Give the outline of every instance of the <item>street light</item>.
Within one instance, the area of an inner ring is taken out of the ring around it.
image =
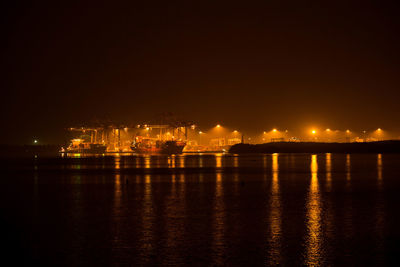
[[[199,147],[201,144],[201,135],[204,133],[201,131],[199,131]]]
[[[314,129],[311,130],[311,133],[312,137],[313,135],[312,140],[316,140],[318,138],[316,137],[317,131]]]
[[[348,128],[346,131],[346,142],[350,142],[350,131]]]
[[[382,129],[380,128],[377,129],[377,134],[379,142],[381,139],[382,141]]]

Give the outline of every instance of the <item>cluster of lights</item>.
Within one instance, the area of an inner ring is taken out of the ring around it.
[[[316,134],[316,130],[312,129],[314,130],[311,130],[312,135],[313,134]],[[333,131],[329,128],[328,128],[324,131],[329,132]],[[351,130],[348,129],[344,132],[348,133],[351,133]],[[382,130],[383,129],[379,128],[375,131],[381,132]],[[366,133],[366,131],[364,130],[361,132]]]
[[[315,135],[317,134],[317,130],[315,129],[310,130],[311,134]],[[280,132],[275,128],[274,127],[271,131],[275,133],[278,132]],[[328,132],[332,132],[333,131],[329,128],[328,128],[324,131]],[[218,124],[214,127],[219,128],[221,128],[221,126],[222,125]],[[348,129],[344,132],[349,133],[350,133],[352,132]],[[378,133],[379,132],[383,130],[380,128],[377,129]],[[239,131],[235,130],[232,132],[236,133]],[[265,132],[264,130],[263,134],[267,134],[266,130]],[[286,134],[288,131],[289,130],[285,130]],[[364,133],[366,133],[365,129],[363,132]],[[198,133],[202,133],[201,131]]]

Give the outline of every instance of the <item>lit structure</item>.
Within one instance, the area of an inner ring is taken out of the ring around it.
[[[376,137],[378,141],[381,141],[383,136],[383,132],[381,128],[378,128],[375,132]]]
[[[240,143],[241,143],[241,139],[239,137],[239,132],[237,130],[233,130],[232,134],[230,136],[227,141],[229,142],[227,142],[229,146],[234,145]]]
[[[155,142],[158,140],[163,141],[181,141],[186,143],[188,147],[188,151],[194,152],[207,151],[227,151],[229,147],[245,140],[252,143],[279,142],[292,142],[307,141],[330,142],[362,142],[382,140],[388,137],[388,134],[380,128],[370,131],[363,130],[358,132],[353,129],[336,130],[331,128],[324,128],[320,132],[317,127],[309,128],[302,132],[298,132],[290,130],[290,136],[288,130],[284,130],[280,131],[279,128],[272,128],[268,131],[263,131],[261,135],[252,136],[245,134],[247,138],[243,138],[244,134],[236,129],[228,129],[221,124],[217,124],[207,131],[199,130],[198,126],[192,123],[183,123],[179,124],[150,124],[120,125],[112,124],[87,127],[68,128],[69,132],[76,132],[80,135],[75,135],[70,139],[80,139],[82,143],[87,143],[103,145],[107,146],[107,152],[131,152],[131,144],[136,137],[146,138]],[[33,139],[32,144],[38,144],[39,140]]]

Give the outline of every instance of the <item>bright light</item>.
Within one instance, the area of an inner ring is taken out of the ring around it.
[[[239,131],[235,130],[232,132],[236,133]]]
[[[146,127],[147,132],[150,128],[148,127]]]
[[[33,142],[35,144],[39,143],[37,142],[39,141],[35,139]]]
[[[382,131],[382,129],[380,128],[378,128],[377,131]]]
[[[275,128],[271,131],[276,132],[277,132],[277,128],[276,130]]]
[[[222,126],[218,124],[218,125],[215,126],[218,128],[220,128]]]
[[[195,129],[196,126],[193,124],[192,126],[191,124],[191,129]]]
[[[325,130],[328,132],[332,131],[328,128]]]
[[[312,130],[311,132],[314,136],[316,134],[316,130]]]
[[[200,131],[199,130],[199,134],[202,134],[204,132]]]
[[[346,130],[346,133],[350,133],[350,130]]]
[[[263,133],[264,134],[266,134],[265,130]]]

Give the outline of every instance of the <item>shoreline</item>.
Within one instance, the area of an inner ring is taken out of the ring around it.
[[[260,144],[243,144],[243,143],[234,145],[229,149],[229,153],[237,154],[254,153],[400,153],[400,140],[390,140],[386,141],[365,142],[341,143],[333,143],[311,142],[275,142]]]

